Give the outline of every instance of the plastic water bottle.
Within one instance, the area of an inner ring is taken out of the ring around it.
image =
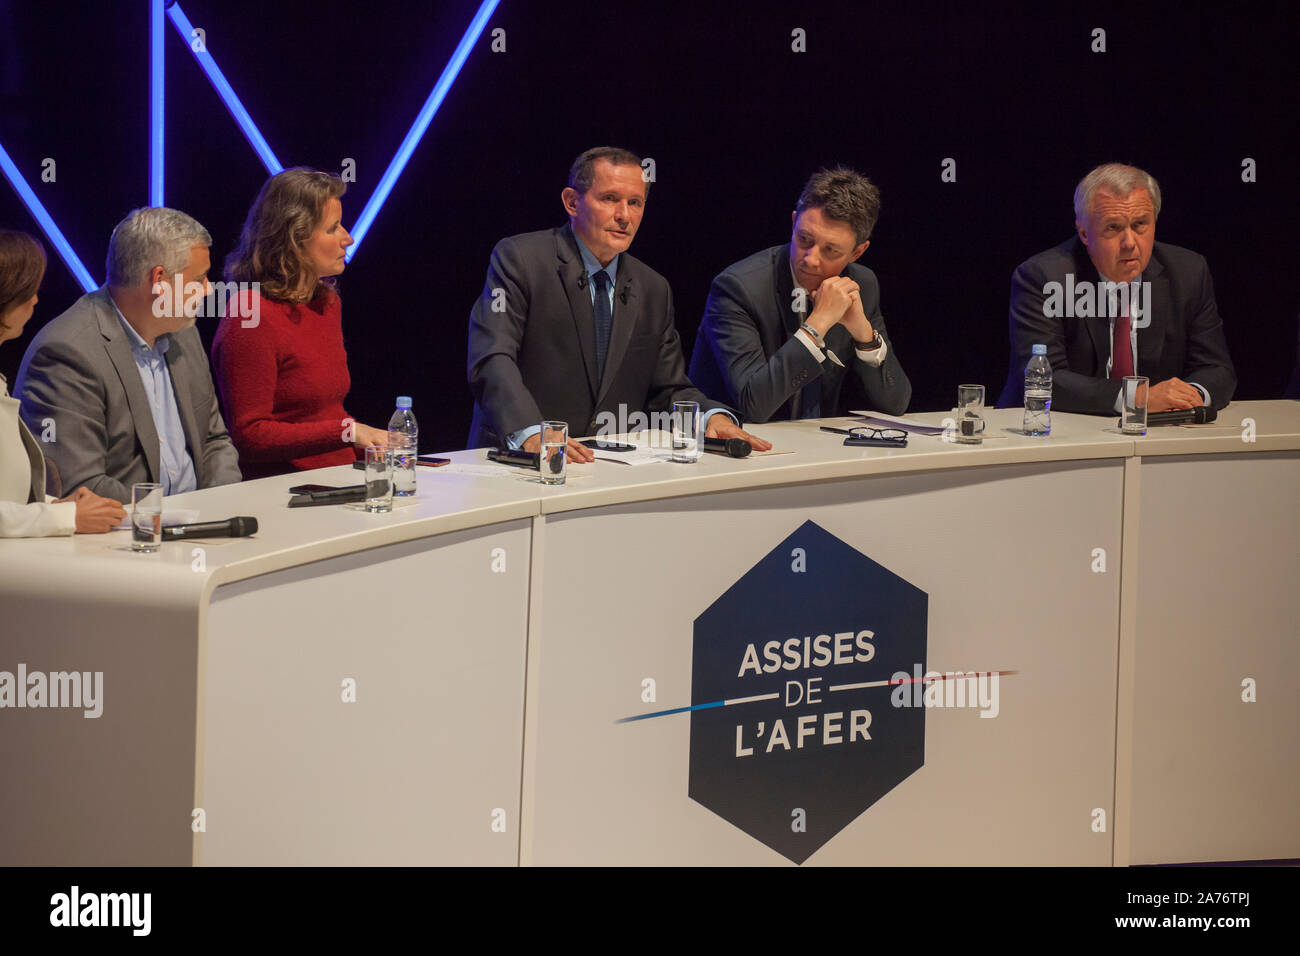
[[[1023,430],[1025,434],[1033,436],[1049,435],[1051,430],[1050,410],[1052,391],[1052,369],[1046,357],[1046,345],[1036,344],[1032,346],[1032,356],[1025,369],[1024,378],[1024,409]]]
[[[396,409],[388,425],[388,443],[393,452],[393,472],[394,494],[398,496],[412,496],[416,494],[416,457],[418,453],[418,426],[411,409],[413,400],[408,396],[398,396]]]

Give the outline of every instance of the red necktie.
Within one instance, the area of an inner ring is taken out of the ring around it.
[[[1113,357],[1110,378],[1115,381],[1133,375],[1133,359],[1130,338],[1130,318],[1127,308],[1121,317],[1117,319],[1114,330]]]

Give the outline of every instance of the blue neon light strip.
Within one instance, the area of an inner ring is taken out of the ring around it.
[[[164,206],[164,161],[165,98],[164,93],[165,65],[164,49],[165,29],[164,9],[166,0],[150,0],[150,85],[149,108],[150,115],[149,172],[149,205],[155,207]]]
[[[86,292],[91,292],[99,288],[45,208],[20,173],[2,144],[0,144],[0,168],[39,224],[49,240]]]
[[[500,0],[483,0],[478,10],[410,129],[351,230],[354,242],[345,252],[345,260],[349,262],[356,253],[375,218],[456,78]]]
[[[258,155],[269,172],[274,175],[284,169],[208,51],[196,52],[191,45],[193,26],[177,2],[166,9],[168,15],[182,39],[206,74],[213,86],[244,133],[248,141]]]

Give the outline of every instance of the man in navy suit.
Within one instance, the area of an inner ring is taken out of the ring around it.
[[[542,419],[568,422],[571,437],[568,451],[571,461],[592,461],[592,452],[575,441],[576,436],[610,432],[609,423],[667,410],[675,400],[699,401],[709,437],[746,439],[756,450],[768,450],[772,445],[743,431],[729,409],[708,398],[689,381],[674,320],[671,289],[665,278],[626,252],[642,219],[648,190],[639,158],[625,150],[602,146],[585,152],[574,161],[560,198],[571,221],[566,226],[502,239],[493,250],[484,289],[470,314],[467,376],[476,403],[468,446],[504,445],[536,452]]]
[[[911,397],[911,384],[888,337],[879,305],[879,287],[873,271],[855,263],[866,250],[880,207],[879,191],[868,179],[847,168],[817,171],[805,186],[793,212],[791,242],[766,249],[728,267],[713,280],[692,357],[690,376],[700,387],[724,395],[749,420],[758,422],[847,415],[845,383],[858,386],[858,400],[872,410],[902,415]]]
[[[1164,411],[1209,405],[1221,410],[1231,399],[1237,384],[1205,259],[1194,251],[1154,241],[1161,200],[1159,185],[1149,174],[1135,167],[1112,163],[1095,168],[1079,183],[1074,196],[1077,236],[1022,263],[1013,274],[1010,311],[1011,365],[998,407],[1018,406],[1023,400],[1023,372],[1034,344],[1044,344],[1053,370],[1053,410],[1107,415],[1119,413],[1122,377],[1141,374],[1150,380],[1148,411]]]

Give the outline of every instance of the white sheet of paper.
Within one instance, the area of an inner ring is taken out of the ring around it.
[[[850,415],[891,423],[914,434],[927,435],[942,434],[943,426],[921,422],[898,416],[894,416],[876,412],[864,411],[850,411]]]
[[[736,459],[742,461],[746,461],[765,457],[781,455],[795,454],[794,449],[785,449],[775,446],[771,449],[766,451],[753,450],[750,455],[743,459]]]
[[[671,458],[671,434],[660,430],[643,430],[627,434],[608,436],[599,436],[602,441],[635,445],[637,450],[630,452],[619,452],[599,450],[595,452],[597,461],[615,462],[631,466],[668,462]]]

